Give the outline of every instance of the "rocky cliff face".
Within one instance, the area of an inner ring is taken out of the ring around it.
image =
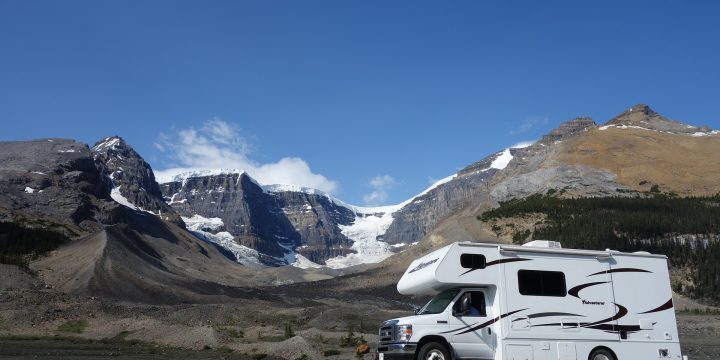
[[[393,214],[393,221],[381,239],[391,244],[398,244],[403,243],[408,244],[422,240],[439,221],[451,214],[467,206],[488,200],[489,181],[499,170],[491,167],[492,161],[503,154],[499,153],[491,156],[464,169],[454,178],[448,182],[438,186],[427,193],[416,198]]]
[[[215,230],[226,231],[233,235],[238,243],[276,257],[283,256],[285,249],[280,245],[293,246],[299,240],[295,230],[276,206],[274,198],[268,194],[245,173],[223,173],[207,176],[189,174],[173,182],[162,184],[162,189],[168,203],[184,217],[188,218],[198,215],[207,218],[217,218],[222,220],[222,227]]]
[[[0,221],[27,221],[45,224],[62,224],[68,226],[62,230],[72,235],[99,230],[102,223],[109,223],[113,222],[115,204],[110,199],[110,185],[107,179],[95,165],[92,154],[86,145],[72,140],[62,139],[41,139],[30,141],[0,142]]]
[[[112,185],[112,193],[118,194],[135,206],[148,212],[156,214],[164,219],[178,224],[182,224],[180,217],[173,208],[166,204],[159,186],[155,179],[153,171],[150,165],[129,145],[120,137],[114,135],[96,143],[91,150],[97,167],[109,178]]]
[[[351,223],[354,218],[354,213],[345,207],[337,205],[324,195],[307,193],[299,191],[267,191],[245,173],[240,171],[218,171],[202,173],[186,174],[178,176],[175,181],[161,185],[166,201],[184,217],[188,218],[198,215],[207,218],[216,218],[221,220],[223,226],[217,227],[213,231],[226,231],[235,237],[235,242],[274,257],[281,257],[295,249],[304,256],[315,262],[323,263],[328,258],[351,253],[351,241],[340,232],[338,225]]]
[[[327,259],[339,256],[344,256],[355,251],[350,249],[353,242],[341,232],[339,225],[350,225],[355,219],[355,213],[346,207],[336,204],[329,198],[323,195],[292,191],[277,191],[271,193],[280,209],[294,229],[299,237],[298,252],[312,261],[321,264]]]
[[[578,118],[562,124],[537,142],[527,147],[506,149],[483,159],[464,168],[451,180],[438,186],[426,194],[417,198],[394,214],[394,220],[382,239],[392,244],[401,243],[409,243],[421,240],[443,219],[464,209],[494,206],[497,202],[545,191],[549,189],[581,189],[586,192],[613,193],[619,186],[614,181],[614,175],[606,171],[578,166],[571,166],[553,163],[552,159],[559,143],[595,128],[596,124],[591,118]]]

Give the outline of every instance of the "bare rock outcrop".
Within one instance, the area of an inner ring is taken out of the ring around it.
[[[100,230],[102,223],[112,222],[115,216],[112,210],[117,206],[110,199],[110,185],[108,180],[96,166],[88,146],[73,140],[52,138],[26,141],[0,142],[0,221],[24,221],[41,222],[46,226],[61,226],[68,236]]]
[[[156,214],[166,220],[182,225],[182,220],[173,208],[166,204],[151,167],[124,139],[118,136],[112,136],[97,142],[91,149],[97,167],[109,178],[114,191],[119,192],[127,201],[141,209]]]

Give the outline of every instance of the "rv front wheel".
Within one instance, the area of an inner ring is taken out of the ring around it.
[[[451,360],[449,353],[445,346],[439,343],[435,342],[429,342],[421,347],[419,354],[418,360]]]
[[[613,353],[606,349],[600,348],[594,350],[589,357],[589,360],[617,360],[613,354]]]

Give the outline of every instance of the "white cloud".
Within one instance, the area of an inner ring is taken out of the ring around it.
[[[532,145],[537,141],[535,140],[531,140],[529,141],[523,141],[513,144],[513,145],[509,147],[515,149],[519,148],[523,148],[528,147]]]
[[[335,192],[338,188],[338,184],[322,175],[313,173],[307,162],[298,157],[285,157],[276,162],[260,164],[249,157],[252,147],[248,141],[240,135],[240,131],[237,126],[220,119],[207,120],[200,129],[191,128],[175,131],[170,134],[161,134],[155,147],[169,157],[176,164],[171,168],[160,170],[155,172],[159,182],[167,181],[173,176],[183,172],[194,171],[206,169],[233,168],[245,170],[249,175],[262,184],[280,184],[293,185],[314,188],[329,193]]]
[[[379,175],[370,180],[370,185],[376,188],[388,188],[397,185],[397,183],[394,178],[389,175]]]
[[[517,129],[511,130],[509,134],[520,134],[525,133],[538,126],[547,125],[549,121],[547,117],[534,116],[532,117],[526,117]]]
[[[389,196],[389,190],[396,186],[397,182],[392,176],[388,175],[379,175],[370,180],[369,184],[373,189],[373,191],[363,197],[363,201],[368,205],[378,205],[382,204],[386,202]]]

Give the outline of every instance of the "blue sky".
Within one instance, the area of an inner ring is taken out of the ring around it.
[[[42,1],[4,0],[0,2],[0,141],[49,137],[68,137],[92,144],[107,135],[121,135],[157,169],[241,164],[262,178],[321,187],[352,203],[397,203],[423,190],[434,179],[440,179],[491,153],[518,142],[537,138],[562,122],[578,116],[589,116],[602,123],[637,102],[648,103],[663,116],[720,129],[720,40],[718,2],[644,1],[525,1]]]

